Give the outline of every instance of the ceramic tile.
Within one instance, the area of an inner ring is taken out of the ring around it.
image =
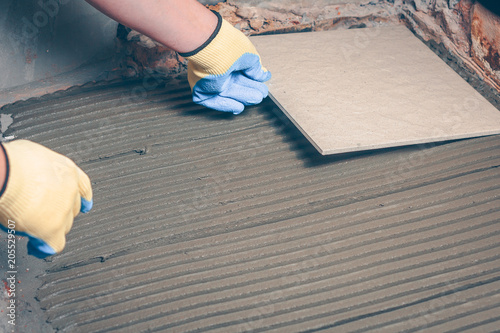
[[[271,97],[282,110],[323,155],[482,136],[500,133],[500,112],[477,92],[424,44],[403,26],[258,36],[251,37],[261,56],[264,66],[271,71],[273,76],[269,83]]]

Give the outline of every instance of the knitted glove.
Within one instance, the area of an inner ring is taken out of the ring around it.
[[[92,192],[90,179],[72,160],[45,147],[27,140],[17,140],[1,145],[0,152],[6,155],[7,173],[5,183],[0,192],[0,228],[7,232],[29,237],[28,248],[28,253],[40,258],[60,252],[65,247],[65,236],[72,227],[73,219],[81,212],[88,212],[92,207]]]
[[[268,94],[268,89],[264,82],[270,79],[271,73],[262,67],[260,57],[251,41],[240,31],[224,20],[218,13],[214,12],[218,18],[218,25],[211,37],[200,48],[188,53],[179,53],[183,57],[188,59],[188,78],[192,91],[193,101],[198,104],[221,111],[232,112],[237,115],[242,112],[245,106],[259,104]]]

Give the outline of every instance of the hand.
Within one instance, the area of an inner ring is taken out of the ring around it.
[[[65,245],[65,236],[72,227],[73,219],[81,212],[89,212],[93,203],[90,179],[72,160],[45,147],[27,140],[18,140],[3,144],[3,152],[0,148],[0,154],[6,153],[7,173],[3,191],[0,195],[0,228],[10,233],[7,228],[14,226],[15,235],[29,236],[28,253],[40,258],[61,252]]]
[[[240,31],[221,18],[220,14],[216,13],[219,21],[216,29],[210,39],[203,45],[191,53],[179,53],[188,60],[188,79],[192,89],[193,101],[198,104],[221,111],[232,112],[237,115],[244,110],[244,106],[258,104],[268,95],[268,89],[264,82],[270,79],[271,73],[262,67],[260,57],[251,41]]]

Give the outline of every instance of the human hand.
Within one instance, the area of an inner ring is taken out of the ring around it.
[[[28,248],[28,253],[37,257],[42,258],[62,251],[65,245],[65,236],[72,227],[73,221],[80,211],[85,213],[91,210],[93,204],[91,183],[89,178],[72,160],[41,145],[27,140],[18,140],[3,144],[4,151],[0,150],[0,154],[5,152],[7,163],[7,174],[3,190],[0,197],[0,228],[7,232],[29,237]],[[7,230],[13,226],[14,232]]]
[[[207,107],[221,111],[232,112],[237,115],[242,112],[246,106],[260,103],[268,94],[268,89],[264,82],[270,79],[271,73],[262,67],[260,57],[251,41],[240,31],[221,18],[220,14],[216,13],[219,20],[217,27],[210,39],[196,50],[189,53],[179,53],[188,60],[188,78],[192,91],[194,102]]]

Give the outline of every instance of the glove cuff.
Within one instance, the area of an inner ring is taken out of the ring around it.
[[[196,70],[200,79],[209,75],[221,75],[227,72],[236,61],[245,53],[252,53],[258,55],[257,51],[249,39],[239,30],[235,28],[228,22],[221,17],[219,13],[214,12],[218,18],[218,22],[217,27],[211,37],[201,46],[192,52],[186,53],[179,53],[180,55],[196,65]]]

